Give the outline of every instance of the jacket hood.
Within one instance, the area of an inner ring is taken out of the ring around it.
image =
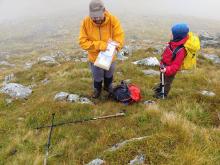
[[[100,25],[97,24],[93,22],[94,21],[90,18],[92,17],[89,17],[90,21],[96,26],[103,26],[109,22],[110,20],[111,15],[110,12],[106,11],[105,11],[104,15],[105,17],[105,21]]]
[[[176,47],[182,45],[184,45],[188,39],[189,38],[188,34],[186,37],[179,41],[170,41],[169,43],[172,47]]]

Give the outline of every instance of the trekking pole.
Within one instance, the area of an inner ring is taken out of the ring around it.
[[[45,156],[44,163],[43,165],[47,165],[47,161],[49,154],[49,150],[51,142],[51,138],[54,125],[53,124],[55,113],[52,114],[52,119],[50,129],[48,140],[46,148],[46,152]]]
[[[125,116],[125,113],[123,112],[119,112],[121,113],[118,113],[114,115],[103,116],[99,117],[95,117],[81,120],[77,120],[73,121],[63,122],[55,124],[45,126],[41,126],[34,129],[41,129],[48,128],[53,126],[54,127],[62,126],[68,124],[76,124],[86,122],[97,120],[100,120],[114,118],[121,117]]]
[[[162,72],[161,73],[161,79],[162,83],[161,81],[162,87],[162,99],[165,99],[165,79],[163,78],[165,78],[164,74],[166,73]],[[164,69],[164,65],[162,63],[161,68],[162,69]]]
[[[165,99],[165,90],[164,77],[164,73],[162,73],[162,98]]]

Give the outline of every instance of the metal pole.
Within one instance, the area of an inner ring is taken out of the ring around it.
[[[74,124],[86,122],[96,120],[110,119],[111,118],[121,117],[125,116],[125,113],[123,112],[119,113],[118,113],[114,115],[103,116],[99,117],[95,117],[87,119],[79,120],[64,122],[59,123],[50,125],[37,127],[36,129],[39,129],[55,127],[64,125],[69,124]]]
[[[46,148],[46,152],[45,156],[44,163],[43,165],[47,165],[47,161],[49,154],[49,150],[51,142],[51,138],[54,125],[53,124],[54,119],[55,115],[55,113],[52,114],[52,119],[50,129],[48,140],[48,142]]]
[[[164,72],[162,72],[162,97],[164,100],[165,96],[165,87],[164,76]]]

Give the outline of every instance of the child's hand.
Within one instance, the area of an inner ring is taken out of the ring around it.
[[[160,72],[165,73],[166,72],[166,68],[162,68],[161,67]]]

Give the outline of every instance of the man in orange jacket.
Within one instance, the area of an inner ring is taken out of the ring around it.
[[[89,15],[83,21],[80,30],[79,43],[80,47],[88,52],[88,57],[89,61],[94,82],[93,81],[94,91],[92,97],[97,98],[100,96],[102,88],[102,83],[104,79],[104,90],[111,92],[112,88],[113,75],[115,68],[115,54],[110,68],[108,71],[93,65],[100,51],[104,51],[107,49],[108,41],[114,41],[118,43],[117,51],[121,49],[124,43],[124,33],[122,28],[118,19],[106,10],[102,1],[100,0],[91,0],[89,7]]]

